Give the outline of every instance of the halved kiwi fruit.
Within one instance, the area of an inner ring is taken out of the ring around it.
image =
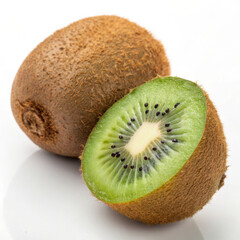
[[[106,203],[112,208],[129,217],[149,224],[171,222],[191,216],[205,205],[219,187],[223,185],[224,174],[226,170],[226,144],[222,126],[214,106],[205,92],[193,82],[178,78],[170,77],[157,78],[138,87],[116,103],[103,115],[90,135],[83,153],[82,164],[83,177],[87,185],[95,196]]]
[[[99,16],[82,19],[56,32],[41,43],[30,53],[21,66],[15,78],[12,89],[11,104],[14,117],[19,125],[32,141],[41,147],[54,153],[67,156],[78,157],[81,153],[89,134],[102,114],[115,102],[127,94],[129,90],[158,75],[165,76],[170,74],[170,67],[162,44],[157,40],[145,29],[126,19],[115,16]]]

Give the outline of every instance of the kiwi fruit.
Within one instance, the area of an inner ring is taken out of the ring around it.
[[[138,25],[123,18],[115,16],[99,16],[82,19],[56,32],[41,43],[29,54],[20,67],[13,82],[11,98],[11,106],[14,117],[21,128],[34,143],[51,152],[61,155],[73,157],[78,157],[81,153],[88,136],[100,117],[111,105],[129,92],[133,88],[158,75],[165,76],[170,75],[170,66],[163,45],[146,30]]]
[[[191,216],[205,205],[213,195],[224,183],[227,153],[225,137],[216,109],[206,93],[196,84],[190,81],[175,77],[164,77],[154,79],[136,88],[108,109],[99,121],[90,135],[85,147],[82,158],[82,167],[83,177],[92,194],[117,211],[130,218],[151,224],[174,222]]]

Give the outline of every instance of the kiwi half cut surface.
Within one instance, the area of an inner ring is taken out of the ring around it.
[[[156,197],[156,192],[172,180],[185,166],[189,159],[193,157],[203,137],[207,119],[207,100],[202,90],[194,83],[180,78],[166,77],[155,79],[138,87],[112,106],[102,117],[89,137],[83,154],[82,163],[83,176],[86,183],[95,196],[120,212],[132,218],[149,223],[156,223],[173,221],[186,217],[189,213],[182,216],[178,207],[171,199],[171,192],[174,188],[170,188]],[[189,178],[186,188],[189,196],[183,191],[183,200],[189,197],[195,199],[191,192],[188,188],[196,186],[191,182],[196,180],[194,175],[201,172],[201,165],[195,165],[200,169],[193,170],[193,176]],[[170,205],[159,211],[159,206],[166,195],[170,196]],[[216,174],[218,184],[225,170],[225,157],[223,161],[221,172]],[[198,208],[194,207],[190,215]],[[151,195],[156,198],[151,202]],[[169,216],[175,212],[174,217]],[[169,215],[169,207],[172,208]],[[175,185],[182,182],[177,181]]]

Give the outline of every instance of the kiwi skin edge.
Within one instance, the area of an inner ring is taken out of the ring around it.
[[[207,103],[207,116],[205,128],[201,141],[189,159],[182,168],[172,179],[156,190],[138,199],[129,202],[112,204],[106,202],[106,204],[120,213],[130,218],[149,224],[162,224],[177,221],[191,216],[199,210],[210,200],[213,195],[224,183],[225,173],[227,169],[226,163],[227,153],[227,145],[223,130],[222,124],[218,116],[216,109],[206,93],[204,91]]]
[[[11,100],[11,106],[13,114],[19,126],[33,142],[42,148],[60,155],[72,157],[77,157],[81,154],[89,134],[102,114],[115,102],[124,96],[131,89],[158,75],[165,76],[170,75],[170,66],[163,45],[158,41],[145,29],[123,18],[115,16],[99,16],[82,19],[56,32],[41,43],[32,51],[24,61],[17,73],[12,87]]]

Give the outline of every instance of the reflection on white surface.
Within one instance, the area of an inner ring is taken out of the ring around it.
[[[176,239],[181,240],[202,240],[203,238],[200,231],[193,218],[172,224],[149,226],[129,219],[117,213],[93,197],[83,182],[79,168],[80,164],[78,160],[74,159],[61,157],[39,150],[27,159],[24,163],[18,170],[11,183],[7,192],[4,203],[4,212],[7,227],[13,239],[22,240],[51,240],[55,239],[59,240],[63,239],[93,240],[116,240],[121,239],[144,240],[148,239],[155,240],[163,239],[168,240]]]

